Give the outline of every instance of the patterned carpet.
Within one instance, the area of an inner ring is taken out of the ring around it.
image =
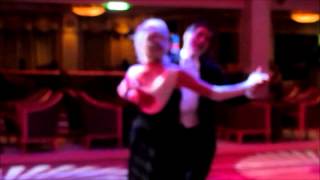
[[[281,151],[258,153],[244,158],[235,164],[235,168],[243,175],[252,179],[267,180],[275,179],[282,180],[320,180],[320,161],[319,163],[320,156],[320,152],[317,150],[312,150],[308,149],[303,151],[299,150]]]
[[[74,180],[78,179],[85,180],[127,180],[127,169],[124,167],[102,167],[91,165],[85,165],[65,164],[57,165],[57,166],[46,164],[39,164],[32,166],[28,167],[24,165],[15,165],[9,167],[4,174],[3,179],[6,180],[32,180],[69,180],[74,179]]]
[[[298,142],[274,144],[251,144],[247,145],[231,143],[220,142],[217,155],[207,180],[320,180],[320,159],[319,140],[312,142]],[[114,149],[112,150],[95,150],[91,151],[85,150],[56,152],[52,153],[11,154],[4,154],[0,160],[0,179],[3,180],[127,180],[127,165],[128,151],[125,149]]]

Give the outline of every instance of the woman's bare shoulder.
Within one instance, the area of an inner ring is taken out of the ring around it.
[[[144,67],[143,65],[139,64],[134,64],[136,65],[131,65],[127,71],[127,73],[126,73],[129,77],[133,77],[139,74],[143,71]]]

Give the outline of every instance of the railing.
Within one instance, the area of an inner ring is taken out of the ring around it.
[[[113,76],[120,77],[124,76],[125,72],[124,71],[114,70],[27,70],[7,69],[0,69],[0,74],[9,75],[60,75],[65,74],[73,76]]]

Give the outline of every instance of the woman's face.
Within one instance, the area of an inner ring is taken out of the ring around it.
[[[140,34],[138,42],[136,46],[137,51],[139,54],[139,61],[144,64],[154,62],[161,62],[164,55],[168,52],[169,48],[169,36],[160,32],[156,31],[145,31],[140,33],[143,33],[141,34]]]
[[[167,53],[169,45],[169,41],[168,37],[167,37],[162,34],[158,32],[152,32],[148,34],[147,34],[144,48],[145,50],[146,56],[151,60],[162,60],[163,55],[166,53]]]

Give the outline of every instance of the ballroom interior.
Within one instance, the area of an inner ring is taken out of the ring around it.
[[[21,179],[75,179],[118,180],[127,179],[130,133],[132,122],[138,110],[134,105],[120,98],[116,90],[128,67],[137,63],[132,41],[132,36],[137,25],[143,20],[150,17],[158,17],[164,19],[168,25],[172,38],[172,51],[181,49],[183,33],[187,26],[196,21],[206,21],[212,29],[213,33],[207,53],[221,68],[228,84],[244,81],[250,72],[258,67],[271,75],[270,83],[260,89],[261,93],[254,99],[250,99],[242,97],[216,103],[212,110],[214,120],[217,125],[218,149],[207,180],[268,180],[272,179],[285,180],[320,180],[320,8],[320,2],[316,0],[128,0],[127,10],[114,9],[106,4],[111,1],[103,0],[0,0],[0,179],[6,180]]]

